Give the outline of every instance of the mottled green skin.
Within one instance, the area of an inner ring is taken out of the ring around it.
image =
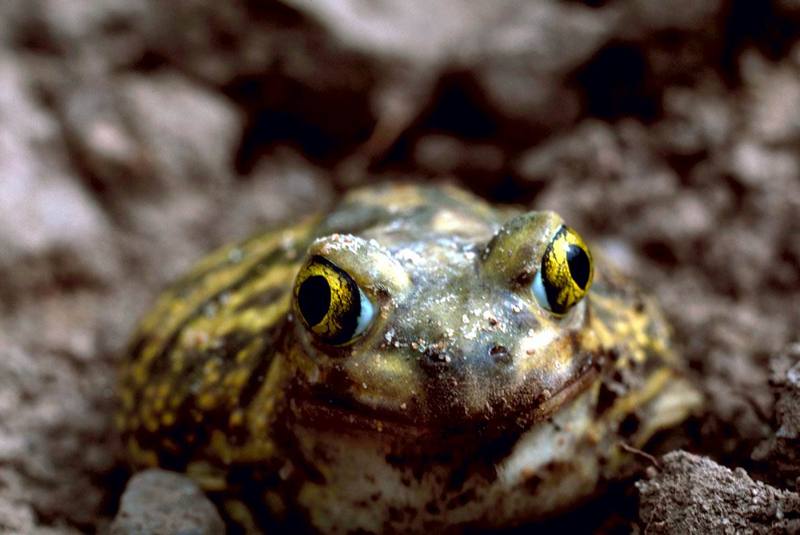
[[[354,191],[327,217],[263,235],[214,253],[165,293],[138,330],[122,377],[120,424],[133,464],[186,470],[223,504],[230,517],[250,530],[287,522],[330,532],[362,531],[385,532],[511,525],[565,508],[592,491],[601,477],[612,477],[628,460],[619,443],[641,446],[657,430],[676,424],[700,403],[700,398],[680,374],[680,362],[669,346],[669,329],[653,303],[599,261],[590,293],[562,317],[540,308],[529,287],[549,241],[563,222],[555,213],[498,211],[458,189],[385,186]],[[317,341],[293,315],[292,283],[303,261],[318,254],[345,270],[377,306],[376,319],[363,336],[349,346],[331,347]]]

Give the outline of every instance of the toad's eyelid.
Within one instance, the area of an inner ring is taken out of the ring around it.
[[[369,326],[372,322],[375,310],[373,304],[360,287],[359,290],[361,304],[360,313],[355,331],[353,335],[354,338],[361,335]]]
[[[544,257],[537,267],[531,286],[531,290],[536,300],[541,307],[546,310],[555,313],[550,303],[547,293],[542,275]],[[566,227],[562,224],[554,231],[548,240],[548,244],[544,254],[547,255],[553,243],[559,236],[563,232]]]
[[[541,270],[540,268],[536,273],[533,280],[531,287],[534,295],[539,305],[548,310],[550,310],[550,307],[542,279]]]

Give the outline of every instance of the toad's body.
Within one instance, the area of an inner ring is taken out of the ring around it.
[[[630,459],[620,445],[641,446],[657,431],[682,421],[700,399],[679,372],[680,364],[668,343],[668,328],[652,302],[603,264],[591,270],[591,257],[578,237],[551,212],[519,214],[497,210],[458,189],[387,186],[354,191],[328,217],[257,237],[213,254],[164,294],[140,327],[124,372],[120,424],[133,462],[140,466],[158,465],[187,472],[218,500],[233,519],[251,529],[290,522],[327,532],[390,532],[515,525],[565,508],[592,492],[600,479],[616,475]],[[556,276],[577,272],[570,295],[540,281],[548,254]],[[551,245],[563,237],[570,256],[569,271],[559,271],[558,247]]]

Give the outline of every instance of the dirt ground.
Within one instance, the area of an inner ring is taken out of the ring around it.
[[[660,299],[676,329],[676,340],[708,398],[706,414],[686,424],[680,444],[699,456],[674,452],[585,506],[585,516],[557,519],[542,527],[611,532],[798,531],[800,460],[800,345],[800,268],[800,2],[728,0],[631,1],[357,0],[170,0],[4,0],[0,10],[0,533],[90,533],[106,529],[117,509],[126,478],[111,424],[115,395],[115,368],[135,323],[162,286],[210,248],[331,205],[343,191],[358,184],[386,179],[455,181],[495,201],[556,210]],[[738,498],[752,490],[747,508]]]

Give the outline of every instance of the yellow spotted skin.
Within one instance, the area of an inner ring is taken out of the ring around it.
[[[701,405],[701,398],[684,375],[681,360],[670,344],[670,330],[655,303],[588,248],[579,234],[552,212],[497,209],[459,189],[445,186],[383,185],[352,191],[332,213],[254,237],[211,254],[162,295],[135,333],[122,373],[118,423],[132,466],[160,466],[188,473],[215,499],[234,528],[250,532],[284,529],[331,533],[392,533],[508,527],[562,511],[593,492],[601,481],[621,474],[631,462],[628,446],[643,447],[656,432],[677,425]]]

